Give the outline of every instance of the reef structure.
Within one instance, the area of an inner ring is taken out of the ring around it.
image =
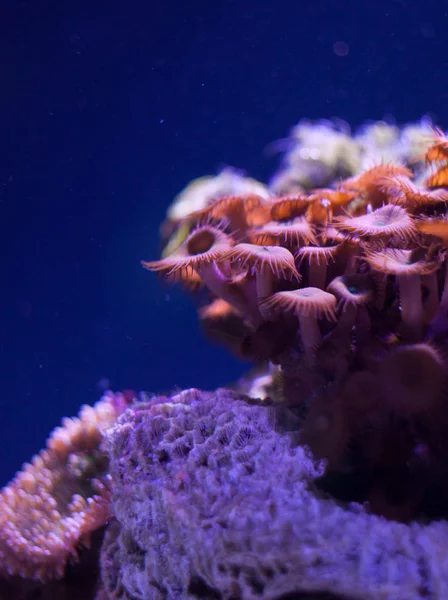
[[[198,318],[206,334],[254,365],[255,370],[229,389],[207,394],[194,389],[163,398],[108,393],[96,406],[82,408],[79,418],[68,419],[50,437],[46,447],[0,492],[0,576],[12,586],[17,579],[50,582],[67,575],[91,535],[106,529],[100,560],[101,574],[96,591],[96,600],[174,599],[289,600],[300,598],[410,599],[448,597],[446,557],[448,490],[448,417],[446,411],[448,375],[448,284],[447,269],[448,137],[425,120],[403,129],[383,123],[368,126],[353,136],[333,123],[301,123],[292,131],[281,171],[267,187],[229,168],[217,177],[197,180],[177,198],[162,229],[165,248],[161,259],[142,263],[172,283],[181,283],[198,302]]]
[[[105,599],[261,600],[336,599],[356,600],[446,598],[448,594],[448,568],[445,549],[448,541],[448,523],[442,522],[407,525],[372,515],[359,504],[341,505],[321,493],[314,483],[324,469],[297,440],[295,435],[276,432],[277,410],[273,403],[250,400],[245,396],[222,389],[212,393],[189,390],[170,398],[158,397],[131,407],[106,434],[110,445],[115,522],[106,534],[101,561]]]
[[[383,162],[326,187],[266,198],[253,193],[217,197],[183,219],[185,237],[161,259],[142,265],[194,290],[203,287],[209,292],[198,312],[207,332],[227,343],[241,357],[276,367],[269,396],[288,408],[291,422],[300,432],[301,443],[310,447],[315,457],[327,460],[324,487],[341,498],[369,503],[371,512],[406,522],[421,514],[443,516],[448,498],[446,473],[448,465],[448,419],[446,409],[447,380],[448,284],[446,273],[448,180],[448,140],[441,131],[433,129],[426,150],[410,162],[415,166]]]

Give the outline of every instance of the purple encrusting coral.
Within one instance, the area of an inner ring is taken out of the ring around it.
[[[106,597],[123,600],[182,600],[202,598],[228,600],[279,600],[315,597],[404,600],[448,597],[448,574],[445,551],[448,538],[448,526],[444,523],[410,526],[365,513],[360,505],[352,505],[347,509],[322,496],[313,484],[322,469],[297,442],[294,434],[278,431],[278,413],[270,405],[221,389],[212,394],[189,390],[171,398],[155,398],[130,408],[109,432],[114,512],[117,520],[106,537],[103,549],[102,574]],[[330,596],[307,595],[332,592]]]

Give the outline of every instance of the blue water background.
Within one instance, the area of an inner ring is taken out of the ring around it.
[[[245,367],[201,336],[192,302],[177,288],[167,288],[140,267],[139,260],[159,257],[158,227],[173,196],[191,179],[232,164],[265,181],[278,165],[265,151],[270,142],[284,136],[301,117],[319,118],[337,116],[354,125],[393,114],[403,124],[430,113],[441,126],[448,126],[448,57],[447,53],[448,7],[444,1],[363,0],[241,1],[63,0],[2,1],[0,11],[0,484],[5,483],[20,465],[42,447],[50,430],[66,415],[75,415],[81,404],[95,401],[108,380],[112,387],[167,391],[177,386],[213,387],[236,378]],[[333,49],[336,42],[346,43],[348,54],[340,57]]]

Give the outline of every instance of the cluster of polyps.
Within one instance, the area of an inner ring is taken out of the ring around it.
[[[367,482],[352,496],[369,500],[372,510],[406,519],[420,509],[429,485],[448,467],[448,428],[446,386],[445,335],[448,331],[448,281],[443,268],[448,240],[448,222],[446,218],[448,141],[439,131],[434,131],[434,142],[423,158],[432,165],[432,172],[422,184],[417,184],[413,173],[402,165],[380,164],[332,188],[267,199],[252,195],[217,198],[205,208],[187,216],[181,225],[190,233],[172,254],[159,261],[142,263],[147,269],[163,273],[170,281],[178,281],[191,288],[208,287],[208,303],[199,310],[200,318],[242,355],[278,364],[282,402],[300,415],[302,441],[308,444],[317,456],[328,459],[328,471],[350,473],[362,471]]]
[[[64,419],[62,426],[55,429],[49,438],[45,449],[35,456],[30,463],[25,464],[12,481],[0,491],[0,576],[17,575],[24,578],[44,581],[64,576],[66,564],[77,560],[79,548],[88,544],[91,533],[105,524],[110,515],[110,496],[107,454],[102,446],[103,432],[113,425],[116,419],[127,407],[128,401],[124,395],[108,392],[94,407],[83,406],[78,417]]]

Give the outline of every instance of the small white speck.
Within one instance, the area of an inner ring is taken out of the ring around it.
[[[159,122],[160,124],[164,123],[164,119],[160,119]]]
[[[170,300],[170,296],[171,295],[167,294],[165,296],[165,301],[169,302]]]

